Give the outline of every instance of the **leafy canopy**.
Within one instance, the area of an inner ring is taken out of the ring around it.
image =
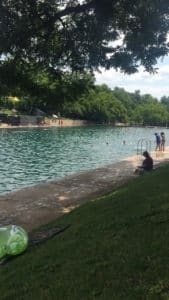
[[[39,65],[44,68],[47,68],[55,72],[66,70],[80,71],[89,70],[94,71],[100,67],[109,68],[115,68],[128,73],[132,73],[138,70],[139,65],[143,65],[146,71],[152,72],[158,58],[167,55],[169,48],[167,40],[167,34],[169,30],[169,4],[168,0],[81,0],[0,0],[0,51],[1,63],[0,68],[4,64],[4,60],[25,66],[23,64]]]

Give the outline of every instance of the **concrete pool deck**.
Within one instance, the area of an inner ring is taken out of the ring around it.
[[[80,172],[76,174],[65,177],[60,180],[48,182],[25,188],[21,190],[0,196],[0,227],[9,224],[14,224],[19,225],[29,231],[37,227],[48,223],[64,214],[69,212],[76,207],[83,203],[114,190],[123,184],[137,177],[133,172],[137,165],[141,163],[143,159],[141,156],[133,156],[119,162],[108,165],[92,170]],[[169,161],[169,147],[166,147],[165,152],[153,152],[151,153],[154,160],[154,165],[158,167],[158,164],[164,163]]]

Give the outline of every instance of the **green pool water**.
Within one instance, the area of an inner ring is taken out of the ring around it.
[[[33,185],[37,183],[61,178],[67,175],[79,172],[79,171],[93,169],[108,164],[119,161],[127,157],[137,153],[138,139],[147,138],[151,141],[152,149],[155,147],[154,140],[154,132],[158,131],[154,128],[118,128],[107,126],[94,126],[90,127],[47,128],[9,129],[0,129],[0,194],[2,194],[23,188],[24,187]],[[168,129],[158,129],[160,131],[165,131],[167,141],[168,139]]]

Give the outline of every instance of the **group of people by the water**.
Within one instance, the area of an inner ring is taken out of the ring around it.
[[[156,150],[163,151],[164,153],[165,149],[165,140],[166,142],[165,138],[165,134],[166,133],[162,132],[159,134],[160,133],[155,133],[156,141],[156,149],[154,150],[158,151]]]
[[[164,153],[165,149],[165,144],[166,140],[165,138],[165,134],[166,133],[162,132],[159,134],[160,133],[155,133],[156,142],[156,146],[155,150],[158,151],[156,150],[163,151]],[[126,142],[127,141],[123,140],[123,145],[126,145]]]
[[[153,160],[151,156],[148,151],[144,151],[143,154],[143,155],[145,158],[143,161],[142,165],[137,167],[137,168],[134,173],[137,174],[141,175],[142,174],[146,171],[150,171],[153,170]],[[163,132],[159,133],[155,133],[156,141],[156,146],[155,150],[163,151],[164,153],[165,149],[165,144],[166,140],[165,137],[165,133]]]

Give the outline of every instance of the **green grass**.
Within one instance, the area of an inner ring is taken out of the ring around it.
[[[71,224],[70,228],[46,242],[32,249],[3,266],[0,266],[0,300],[6,299],[17,300],[22,299],[37,300],[41,299],[60,300],[91,300],[95,299],[118,300],[169,299],[169,179],[169,166],[167,165],[150,174],[142,176],[110,194],[83,205],[49,225],[55,225],[59,226]]]

